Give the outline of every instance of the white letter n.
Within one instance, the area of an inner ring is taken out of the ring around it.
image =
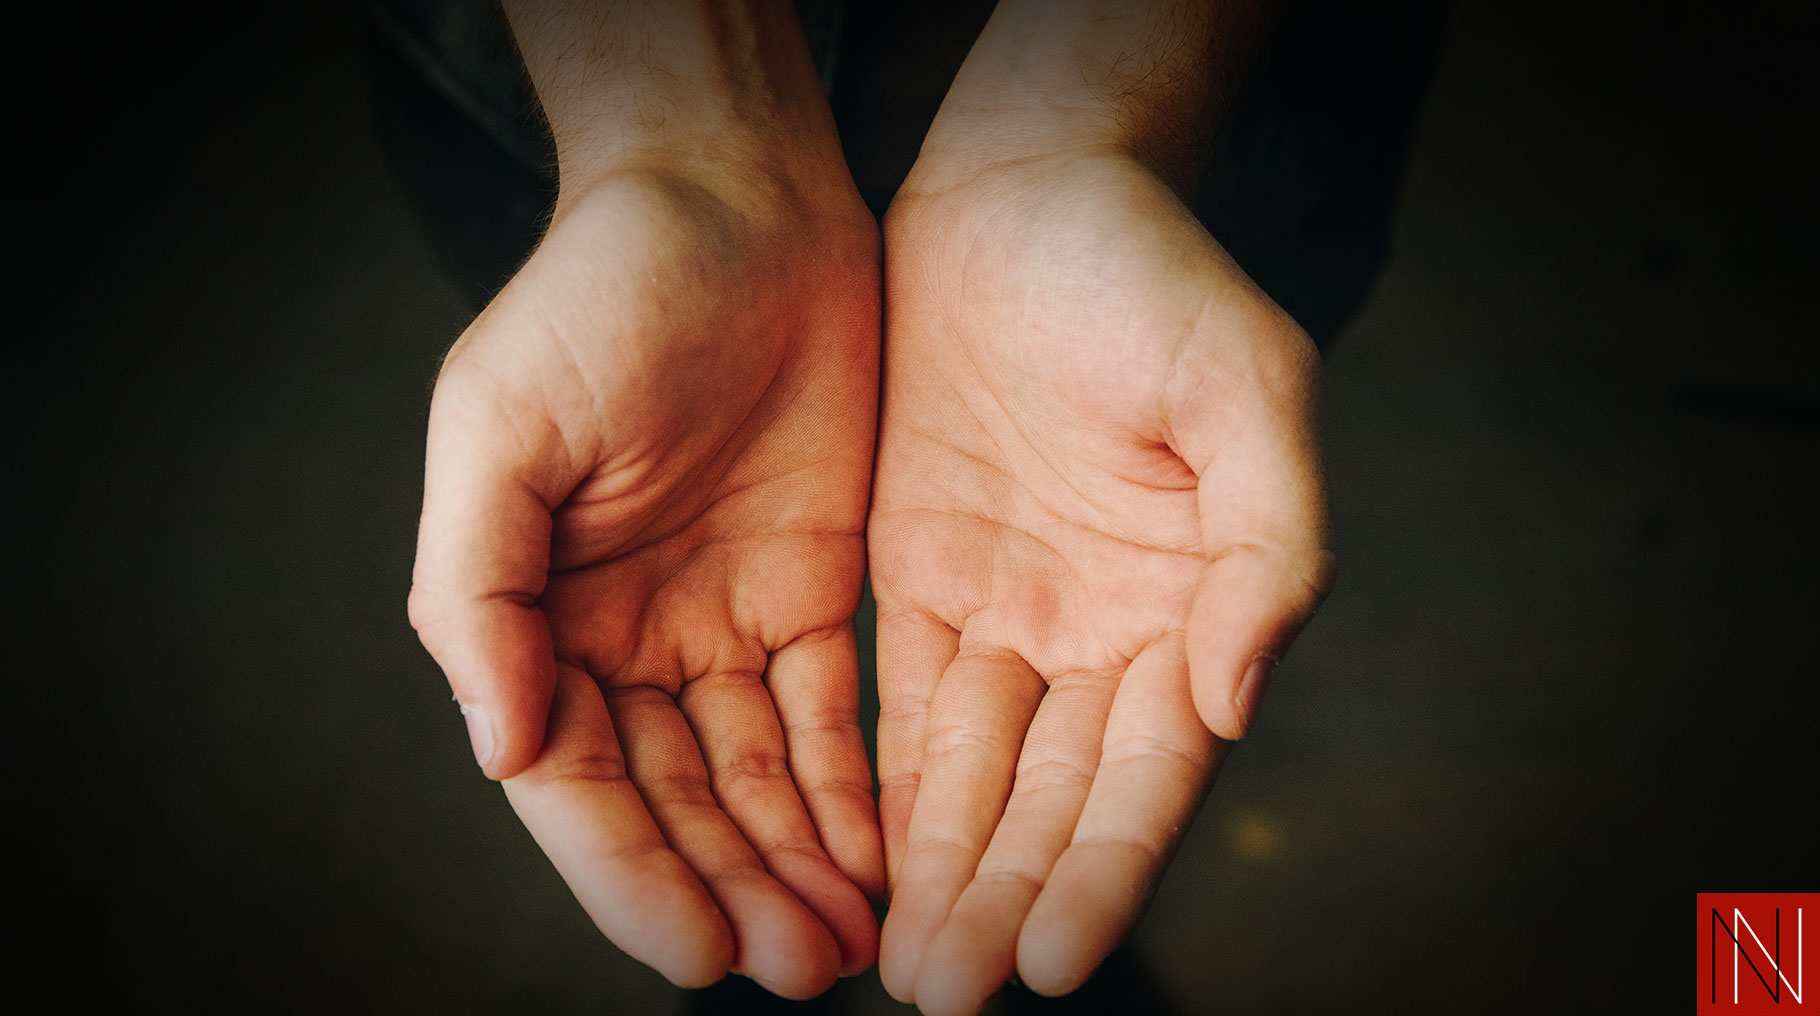
[[[1797,1006],[1802,1004],[1801,985],[1804,980],[1804,962],[1802,956],[1802,941],[1803,929],[1801,908],[1797,908],[1797,983],[1790,985],[1780,966],[1777,958],[1773,957],[1743,917],[1739,909],[1734,908],[1734,922],[1738,929],[1748,932],[1783,985],[1788,986]],[[1735,947],[1734,956],[1734,1004],[1738,1004],[1738,959],[1743,950],[1742,941],[1734,936]]]

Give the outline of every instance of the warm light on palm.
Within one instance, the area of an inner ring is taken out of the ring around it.
[[[874,588],[880,605],[880,810],[894,891],[880,962],[887,987],[929,1011],[974,1009],[1014,970],[1040,991],[1070,990],[1127,931],[1201,797],[1221,751],[1210,729],[1240,735],[1228,670],[1262,647],[1278,654],[1326,583],[1312,417],[1313,353],[1301,331],[1249,282],[1162,184],[1135,162],[1115,155],[1069,155],[992,170],[939,193],[906,192],[888,221],[886,384],[869,540]]]
[[[870,779],[857,723],[857,673],[851,621],[859,599],[876,380],[876,235],[856,199],[839,215],[744,188],[737,207],[690,181],[627,173],[602,182],[561,217],[537,254],[451,352],[434,403],[413,616],[464,702],[481,711],[499,743],[486,767],[607,936],[680,983],[707,983],[731,967],[791,996],[824,991],[837,972],[871,965],[877,929],[866,898],[882,881]]]

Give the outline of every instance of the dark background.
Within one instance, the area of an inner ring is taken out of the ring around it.
[[[1277,680],[1264,724],[1232,757],[1120,970],[1154,1001],[1187,1012],[1507,1012],[1684,1007],[1692,990],[1695,891],[1812,889],[1816,630],[1816,209],[1811,165],[1814,6],[1460,4],[1451,12],[1401,188],[1390,260],[1364,308],[1328,352],[1325,423],[1340,584]],[[68,998],[185,1000],[234,1008],[678,1011],[727,999],[676,991],[602,941],[471,757],[445,684],[405,622],[429,386],[439,355],[472,313],[401,190],[376,128],[365,7],[349,3],[128,15],[70,12],[22,25],[15,46],[52,69],[16,86],[19,241],[6,413],[23,446],[9,532],[15,887],[28,961],[78,961],[56,984]],[[835,1010],[892,1009],[870,974],[822,1001]]]

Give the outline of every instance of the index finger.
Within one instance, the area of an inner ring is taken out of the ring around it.
[[[567,664],[560,666],[545,748],[533,766],[503,784],[514,810],[608,940],[681,987],[701,987],[724,977],[735,958],[735,941],[728,923],[694,870],[671,849],[632,782],[600,689],[586,673]]]
[[[910,817],[921,781],[929,709],[939,678],[958,654],[959,632],[932,615],[915,609],[888,611],[881,605],[877,622],[877,666],[880,709],[877,735],[879,799],[878,818],[884,849],[888,886],[894,889],[903,859]]]

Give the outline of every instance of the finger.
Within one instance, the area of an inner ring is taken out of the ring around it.
[[[1227,548],[1206,565],[1197,586],[1187,628],[1190,651],[1193,703],[1205,726],[1230,741],[1243,737],[1257,720],[1273,669],[1310,618],[1332,582],[1332,555],[1321,552],[1300,552],[1244,543]]]
[[[428,443],[424,503],[410,603],[411,620],[427,649],[443,669],[466,718],[474,752],[485,774],[498,780],[518,774],[538,756],[556,677],[550,630],[536,603],[547,577],[551,524],[547,503],[512,467],[524,451],[503,441],[490,409],[492,395],[445,376],[433,403]]]
[[[902,1002],[915,1002],[914,986],[924,950],[970,879],[1001,815],[1012,784],[1023,737],[1045,689],[1040,677],[1020,658],[1007,652],[990,655],[964,653],[956,658],[942,676],[930,708],[922,776],[908,830],[903,864],[881,935],[880,972],[886,989]]]
[[[1197,475],[1197,504],[1207,562],[1198,583],[1186,630],[1194,704],[1207,727],[1227,740],[1241,738],[1256,720],[1271,671],[1331,586],[1334,560],[1326,550],[1325,498],[1321,474],[1316,411],[1318,358],[1305,336],[1273,308],[1227,326],[1253,335],[1241,383],[1224,399],[1195,398],[1173,392],[1169,423],[1178,452]],[[1188,367],[1177,374],[1175,385],[1185,393],[1204,389],[1185,380],[1204,373]]]
[[[877,932],[875,917],[862,893],[831,862],[819,841],[786,762],[784,736],[769,693],[757,674],[728,672],[701,677],[685,684],[677,701],[705,761],[708,780],[715,800],[762,860],[766,868],[815,914],[839,945],[841,971],[856,973],[871,966],[876,954]]]
[[[513,808],[604,935],[635,959],[648,965],[681,987],[701,987],[723,978],[734,959],[734,937],[724,917],[695,872],[668,845],[627,774],[624,759],[598,686],[579,669],[563,666],[550,711],[548,743],[534,764],[503,784]]]
[[[957,656],[960,633],[945,623],[921,611],[888,612],[881,607],[877,622],[877,665],[880,708],[877,733],[878,773],[878,810],[889,884],[895,886],[901,866],[910,817],[921,778],[929,705],[942,674]]]
[[[884,868],[870,768],[858,719],[859,701],[857,651],[853,626],[846,622],[836,628],[798,638],[771,654],[766,679],[784,734],[790,769],[824,848],[837,867],[869,898],[883,898]]]
[[[927,1014],[978,1012],[1015,971],[1018,936],[1025,918],[1056,861],[1069,844],[1095,776],[1118,677],[1111,673],[1078,673],[1056,678],[1047,689],[1026,734],[1010,799],[974,875],[923,954],[914,988],[916,1004]]]
[[[826,990],[836,978],[840,963],[840,950],[825,926],[798,898],[767,871],[761,860],[715,799],[697,739],[672,699],[654,686],[608,688],[608,709],[625,752],[628,774],[666,840],[699,877],[731,926],[736,947],[731,968],[785,998],[807,998]]]
[[[1024,922],[1017,944],[1017,971],[1024,983],[1043,995],[1060,995],[1076,989],[1134,926],[1206,792],[1222,745],[1199,721],[1190,705],[1183,638],[1171,635],[1145,649],[1132,663],[1118,687],[1108,719],[1100,764],[1069,846],[1057,861]]]

